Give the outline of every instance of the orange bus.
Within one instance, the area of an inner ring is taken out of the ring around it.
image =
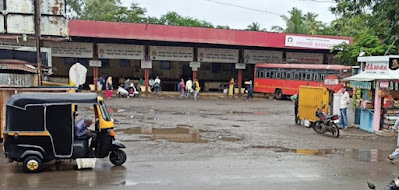
[[[297,94],[299,90],[299,86],[325,86],[331,90],[337,92],[342,87],[342,83],[338,80],[351,75],[351,67],[340,65],[326,65],[304,64],[278,64],[266,63],[264,64],[256,64],[254,72],[254,91],[260,93],[265,93],[274,94],[276,99],[282,99],[284,96]]]

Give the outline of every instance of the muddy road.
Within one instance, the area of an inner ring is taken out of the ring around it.
[[[106,102],[111,116],[115,119],[117,128],[117,138],[123,141],[127,147],[128,160],[123,167],[115,167],[106,159],[98,160],[94,170],[74,170],[74,162],[64,161],[60,168],[56,168],[53,162],[46,164],[43,172],[38,174],[26,174],[22,172],[22,166],[14,163],[8,164],[4,158],[0,159],[0,169],[2,173],[0,180],[0,189],[155,189],[282,189],[319,189],[323,187],[329,189],[366,189],[366,180],[370,180],[380,187],[398,175],[399,164],[392,166],[385,157],[396,147],[396,138],[378,136],[352,128],[347,131],[341,131],[341,137],[335,139],[328,135],[318,135],[311,129],[294,125],[293,103],[289,101],[280,101],[257,99],[248,102],[243,99],[221,99],[179,100],[169,97],[141,98],[121,99],[115,98]],[[91,109],[83,106],[79,108],[80,117],[88,117]]]

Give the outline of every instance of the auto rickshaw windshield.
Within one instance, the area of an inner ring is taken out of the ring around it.
[[[106,106],[104,102],[103,101],[99,101],[100,108],[102,116],[105,121],[111,121],[111,118],[109,114]]]

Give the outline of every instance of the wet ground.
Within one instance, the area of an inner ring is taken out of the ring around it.
[[[169,97],[141,98],[121,99],[115,98],[106,102],[110,113],[117,123],[117,138],[123,141],[127,147],[128,161],[121,167],[115,167],[106,159],[98,160],[94,170],[74,170],[75,162],[65,161],[58,170],[53,163],[46,164],[43,172],[39,174],[23,174],[21,164],[7,164],[4,158],[0,159],[0,169],[2,173],[0,180],[0,189],[155,189],[356,189],[367,189],[366,181],[370,180],[376,183],[377,187],[381,187],[399,174],[399,162],[395,165],[391,165],[386,158],[389,153],[395,149],[396,138],[378,136],[352,128],[347,131],[341,131],[341,137],[335,139],[328,134],[324,135],[316,134],[313,130],[301,126],[293,125],[293,102],[258,99],[248,102],[243,99],[221,99],[211,98],[196,100],[179,100]],[[80,106],[80,117],[87,117],[92,110],[88,107]]]

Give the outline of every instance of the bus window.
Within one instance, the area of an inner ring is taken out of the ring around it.
[[[300,73],[300,80],[305,80],[305,77],[306,73]]]
[[[261,70],[259,78],[264,78],[264,72],[262,71]]]
[[[286,72],[282,72],[281,75],[281,79],[286,79]]]
[[[270,76],[270,78],[275,78],[275,72],[273,71],[271,71]]]
[[[281,78],[281,73],[279,72],[276,73],[276,78],[279,79]]]
[[[307,73],[306,76],[305,80],[312,80],[312,74],[311,73]]]
[[[324,74],[320,74],[320,81],[324,81],[325,77],[325,75]]]
[[[266,74],[265,78],[270,78],[270,72],[266,72]]]
[[[286,74],[286,78],[287,80],[291,80],[292,78],[292,73],[288,72]]]
[[[315,73],[313,76],[313,81],[319,81],[319,75]]]
[[[300,73],[294,73],[294,80],[299,80],[300,78]]]

